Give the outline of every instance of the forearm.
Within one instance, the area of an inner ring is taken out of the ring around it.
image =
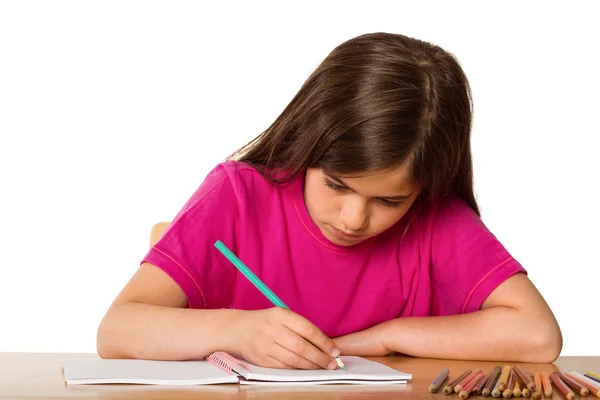
[[[394,352],[425,358],[535,362],[551,362],[556,359],[562,345],[562,339],[559,332],[553,331],[543,319],[536,320],[535,316],[525,316],[517,310],[507,307],[495,307],[467,314],[439,317],[401,318],[389,321],[366,330],[335,339],[343,354],[368,355],[381,355]]]
[[[128,358],[170,360],[200,359],[217,350],[232,351],[230,339],[231,335],[229,331],[242,311],[236,310],[196,310],[158,306],[139,303],[126,303],[117,306],[108,312],[98,328],[97,347],[99,355],[104,358]]]

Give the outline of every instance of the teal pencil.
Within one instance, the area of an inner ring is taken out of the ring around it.
[[[270,290],[248,267],[219,240],[217,240],[214,245],[257,289],[275,305],[286,309],[290,308]],[[337,363],[341,368],[345,370],[347,369],[339,357],[335,357]]]

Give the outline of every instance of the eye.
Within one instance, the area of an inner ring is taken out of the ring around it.
[[[323,178],[323,181],[325,185],[335,191],[342,192],[348,190],[348,188],[335,183],[332,181],[326,178]]]
[[[404,201],[391,201],[384,199],[379,199],[380,203],[386,207],[395,208],[395,207],[399,207],[403,202]]]

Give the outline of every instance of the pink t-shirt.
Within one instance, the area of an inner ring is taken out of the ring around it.
[[[299,176],[287,185],[273,185],[247,164],[231,161],[217,165],[173,220],[161,239],[149,251],[142,261],[156,265],[174,279],[186,294],[190,308],[229,308],[252,310],[273,307],[269,300],[244,277],[213,245],[219,239],[233,252],[292,310],[308,319],[331,338],[365,329],[388,320],[400,317],[450,315],[477,311],[486,298],[497,286],[515,273],[526,272],[489,231],[468,205],[458,198],[446,197],[434,205],[410,212],[385,232],[351,247],[337,246],[325,238],[308,214],[303,197],[304,174]]]

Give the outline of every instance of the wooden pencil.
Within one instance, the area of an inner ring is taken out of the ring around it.
[[[557,372],[557,373],[563,382],[575,393],[585,397],[589,395],[589,389],[568,377],[562,373],[561,372]]]
[[[587,372],[583,375],[586,377],[599,383],[600,383],[600,378],[593,376],[596,374],[591,374],[588,372]]]
[[[433,381],[429,387],[429,391],[433,393],[437,392],[439,388],[448,378],[450,371],[448,368],[443,368],[441,371]]]
[[[515,373],[512,369],[507,380],[506,387],[502,394],[504,398],[508,398],[507,399],[512,397],[512,391],[514,386],[514,382],[517,375]]]
[[[535,390],[535,384],[522,372],[518,366],[513,366],[513,368],[522,381],[524,386],[525,386],[531,391]]]
[[[521,392],[522,397],[527,398],[531,397],[532,393],[532,391],[525,386],[522,381],[522,394]],[[523,371],[523,373],[532,383],[534,380],[534,378],[532,373],[528,371]]]
[[[547,372],[542,372],[542,383],[544,395],[547,397],[551,397],[553,392],[552,386],[551,386],[548,374]]]
[[[566,385],[560,378],[557,372],[556,371],[551,373],[549,377],[550,381],[554,384],[560,394],[568,400],[574,400],[575,398],[575,393],[569,389]]]
[[[448,395],[452,394],[453,392],[454,386],[460,382],[472,372],[469,368],[468,370],[464,371],[461,375],[452,381],[450,382],[445,386],[444,387],[443,392]]]
[[[510,372],[512,368],[510,365],[505,365],[502,369],[502,373],[498,381],[499,382],[498,387],[499,391],[502,392],[505,390],[507,381],[510,374]]]
[[[542,390],[541,373],[539,372],[535,372],[534,375],[534,380],[535,388],[532,393],[532,397],[535,399],[540,399],[542,396]]]
[[[483,377],[484,377],[483,373],[484,372],[480,369],[478,373],[463,387],[459,394],[459,396],[462,400],[467,399],[472,392],[473,388],[478,381]]]
[[[502,393],[502,392],[500,389],[500,377],[502,376],[501,374],[494,386],[493,390],[491,391],[491,395],[496,398],[501,397]]]
[[[512,396],[515,397],[521,397],[522,391],[521,392],[522,384],[521,379],[517,376],[516,375],[515,381],[512,392]]]
[[[458,394],[462,391],[463,387],[467,385],[477,376],[479,372],[483,372],[481,368],[478,368],[473,371],[466,377],[460,382],[456,385],[454,387],[454,392]]]
[[[600,374],[599,374],[592,372],[588,372],[590,371],[586,372],[586,374],[590,375],[596,378],[600,379]]]
[[[565,375],[569,378],[582,385],[588,388],[590,394],[591,394],[599,398],[600,398],[600,387],[597,387],[593,384],[582,379],[581,380],[581,376],[575,376],[574,373],[576,372],[572,371],[569,373],[565,373]]]
[[[481,393],[483,397],[487,397],[491,395],[491,392],[494,387],[495,386],[502,371],[500,366],[496,366],[492,371],[490,376],[488,380],[485,384],[483,389]]]
[[[483,387],[488,380],[493,370],[491,370],[486,374],[488,375],[485,375],[477,382],[473,388],[472,393],[474,395],[480,395],[483,388]]]

